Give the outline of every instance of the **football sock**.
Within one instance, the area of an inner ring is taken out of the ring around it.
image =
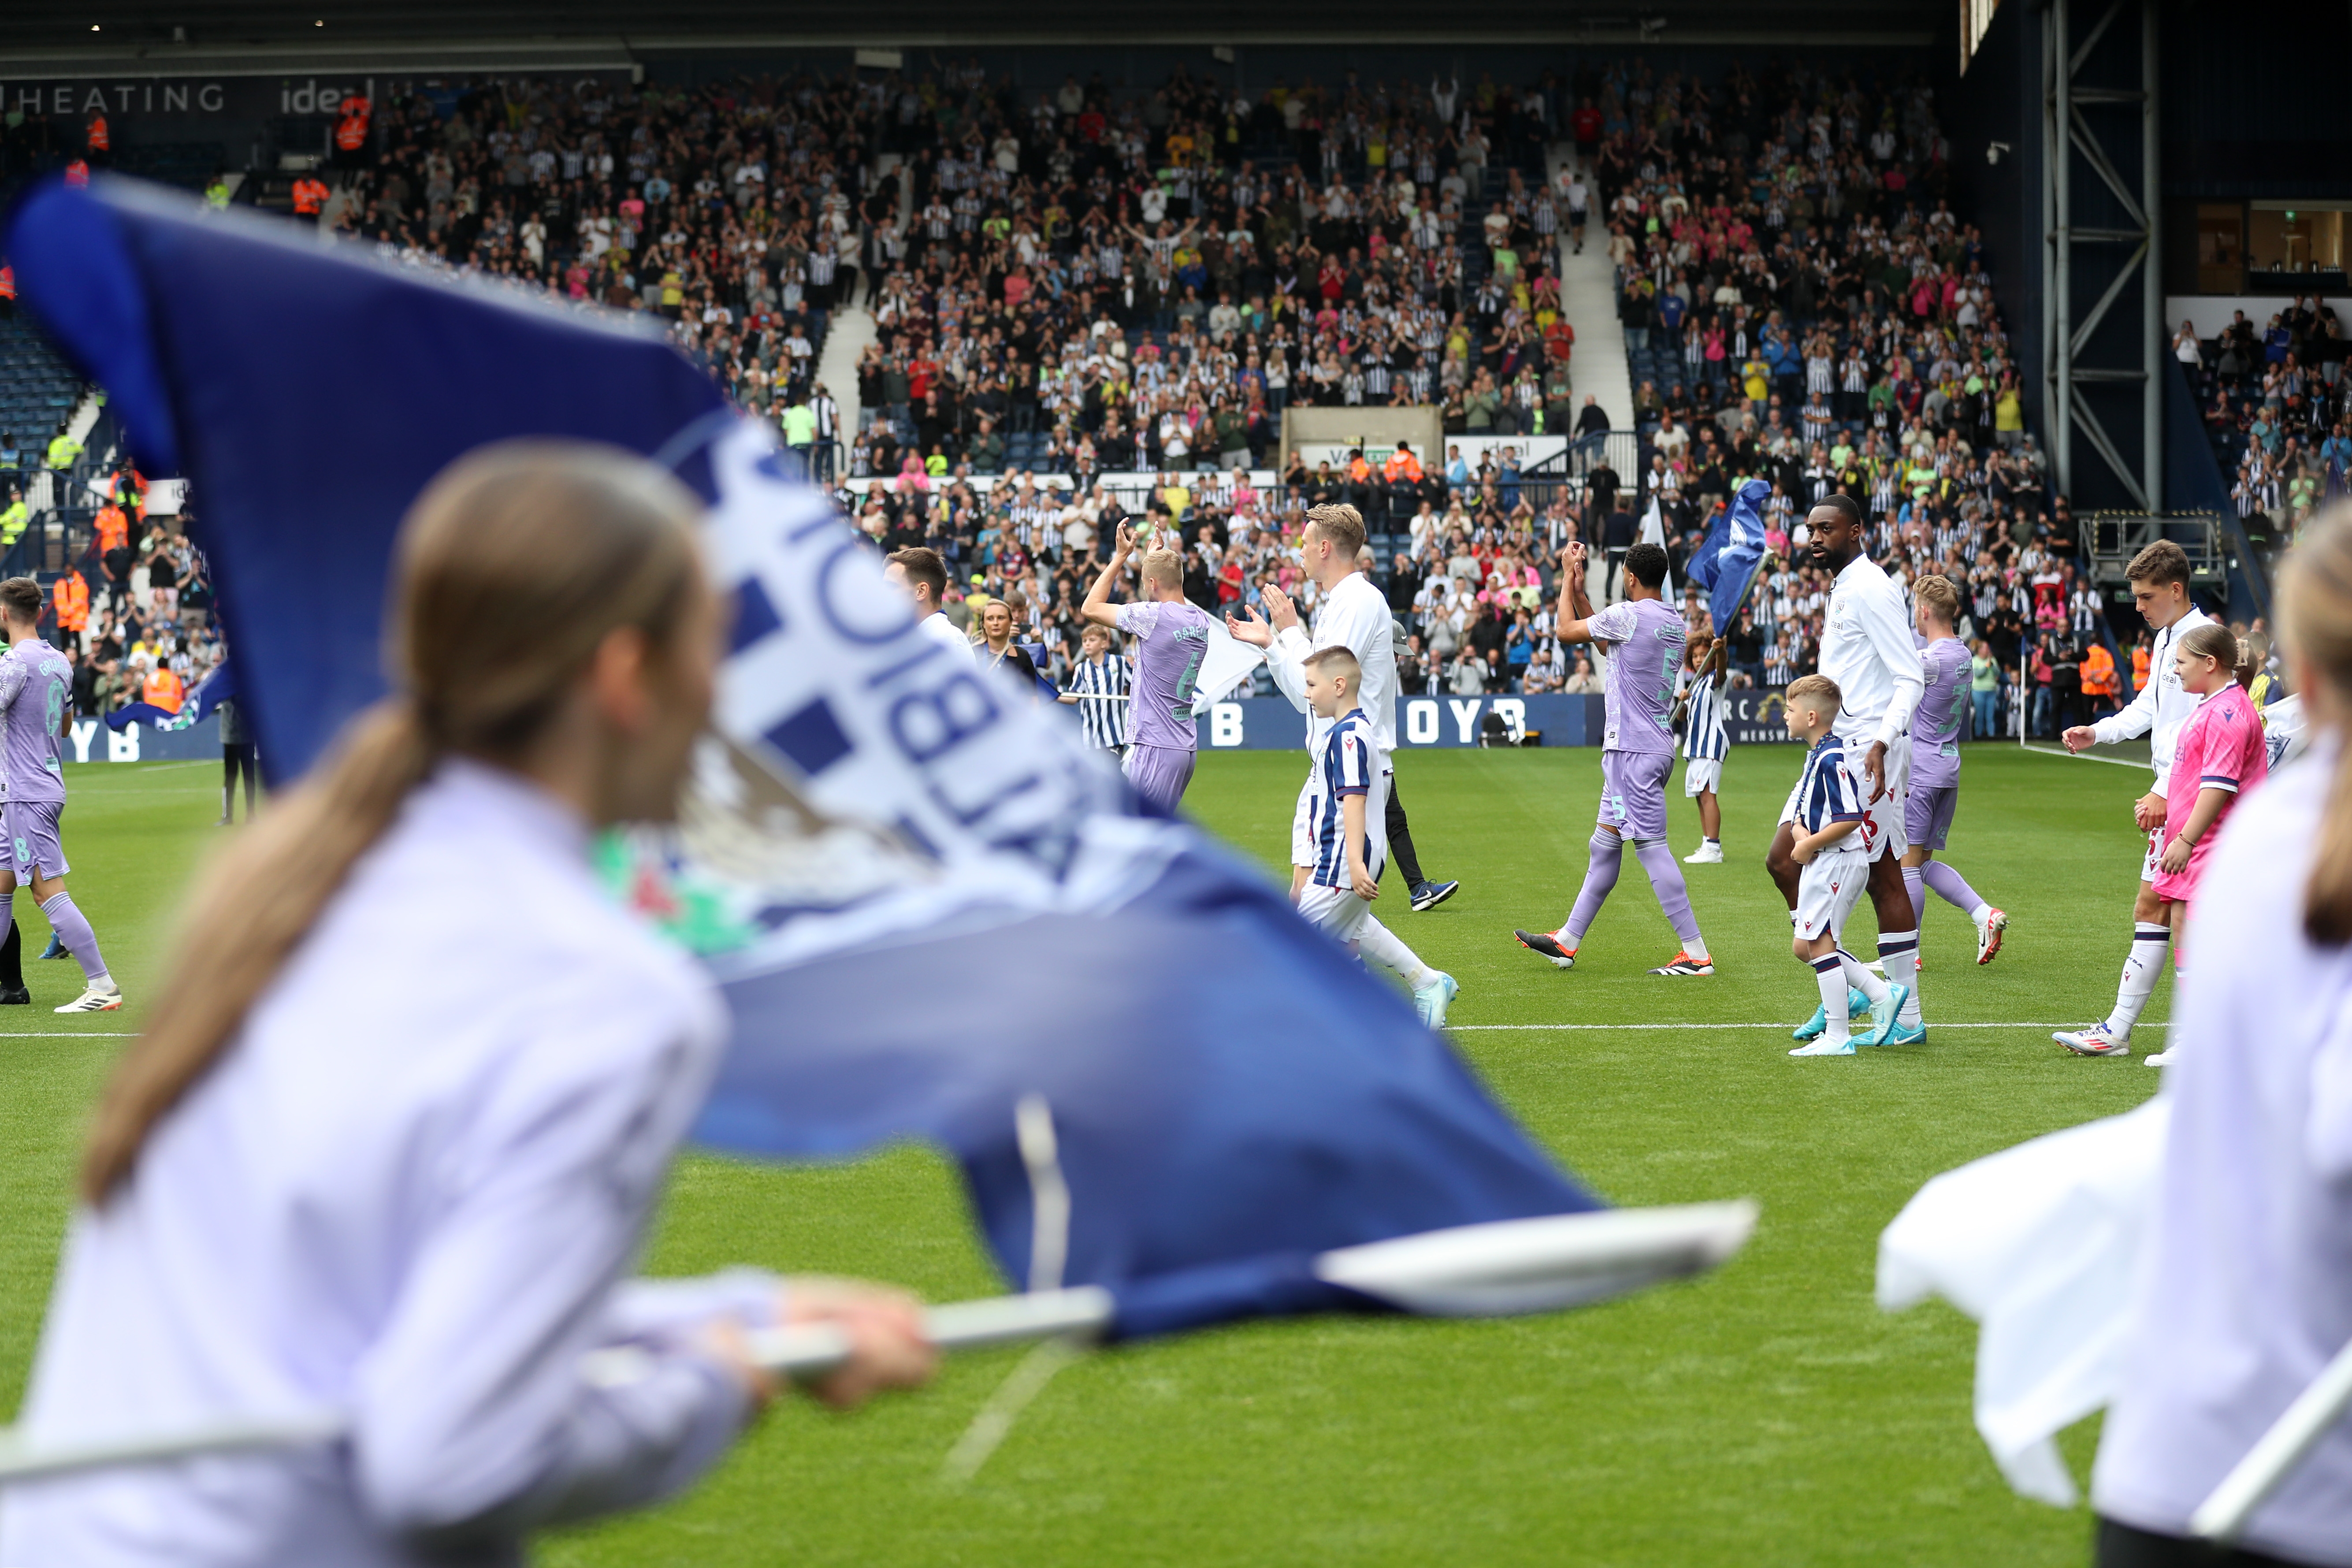
[[[1903,1006],[1899,1021],[1908,1027],[1922,1023],[1917,980],[1917,931],[1914,931],[1882,932],[1878,943],[1878,953],[1882,961],[1887,984],[1906,986],[1910,993]]]
[[[1435,973],[1413,953],[1412,950],[1376,919],[1368,915],[1359,937],[1359,950],[1361,954],[1401,975],[1411,988],[1417,990],[1435,978]]]
[[[1874,1004],[1884,1001],[1889,994],[1888,984],[1841,946],[1836,952],[1845,984],[1861,992]]]
[[[1850,1037],[1846,984],[1838,955],[1832,952],[1809,961],[1816,973],[1825,1021],[1822,1040],[1842,1041]]]
[[[1930,860],[1921,868],[1927,887],[1943,899],[1969,914],[1972,922],[1979,922],[1990,906],[1954,868],[1941,861]],[[1915,893],[1915,906],[1922,901]]]
[[[11,989],[23,989],[25,985],[22,969],[22,935],[11,911],[6,937],[0,943],[0,984]]]
[[[1578,945],[1616,883],[1620,873],[1622,844],[1618,834],[1597,828],[1590,842],[1590,863],[1587,875],[1562,930],[1571,949]]]
[[[1915,916],[1915,928],[1923,923],[1926,896],[1923,882],[1924,867],[1906,867],[1901,872]]]
[[[1692,957],[1704,954],[1698,926],[1691,907],[1687,887],[1669,842],[1662,837],[1636,841],[1636,857],[1647,875],[1663,912]],[[1695,952],[1690,945],[1696,942],[1701,943]]]
[[[2105,1024],[2109,1035],[2128,1037],[2148,1001],[2162,969],[2170,933],[2168,926],[2149,922],[2136,924],[2133,946],[2125,966],[2115,1008]]]
[[[41,910],[82,969],[87,982],[94,986],[111,984],[91,926],[79,910],[68,892],[60,891],[41,904]]]

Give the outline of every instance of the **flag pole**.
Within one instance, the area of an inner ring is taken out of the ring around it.
[[[2191,1515],[2189,1526],[2195,1536],[2224,1543],[2235,1541],[2252,1514],[2300,1465],[2316,1443],[2352,1405],[2352,1344],[2347,1344],[2295,1399]]]
[[[348,1420],[339,1413],[319,1410],[268,1419],[224,1421],[172,1432],[113,1439],[49,1443],[26,1437],[18,1428],[0,1429],[0,1487],[68,1474],[218,1453],[305,1447],[339,1441],[348,1431]],[[1098,1287],[1079,1287],[942,1305],[924,1312],[925,1335],[940,1351],[967,1351],[1060,1337],[1097,1338],[1112,1322],[1116,1304],[1110,1292]],[[827,1324],[803,1324],[755,1332],[746,1337],[752,1360],[772,1374],[803,1382],[822,1377],[839,1367],[851,1354],[845,1335]],[[615,1347],[583,1357],[583,1373],[592,1383],[610,1386],[633,1381],[652,1370],[652,1357],[633,1347]]]
[[[1315,1277],[1402,1311],[1454,1317],[1485,1317],[1552,1311],[1609,1300],[1664,1281],[1706,1273],[1738,1254],[1752,1234],[1760,1211],[1751,1199],[1647,1208],[1605,1209],[1449,1227],[1326,1251],[1313,1260]],[[239,1418],[157,1434],[47,1444],[15,1428],[0,1429],[0,1487],[39,1479],[213,1453],[301,1447],[334,1442],[348,1435],[348,1418],[336,1411],[310,1410],[268,1418]],[[924,1311],[925,1337],[941,1352],[965,1351],[1049,1340],[1101,1338],[1115,1323],[1116,1298],[1104,1287],[1082,1286],[946,1304]],[[802,1324],[747,1335],[751,1358],[772,1373],[801,1381],[822,1377],[849,1359],[847,1338],[828,1324]],[[653,1358],[636,1346],[617,1346],[583,1357],[583,1376],[603,1387],[627,1384],[653,1371]]]

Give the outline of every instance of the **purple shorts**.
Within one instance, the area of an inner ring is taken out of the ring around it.
[[[29,886],[36,877],[57,879],[68,875],[69,868],[61,847],[58,827],[63,802],[10,802],[0,806],[0,819],[9,840],[11,869],[18,884]]]
[[[1123,773],[1140,796],[1172,814],[1179,806],[1194,771],[1197,752],[1190,748],[1159,747],[1138,743],[1131,746],[1123,764]]]
[[[1954,784],[1923,787],[1914,784],[1907,793],[1905,819],[1906,841],[1910,847],[1939,851],[1945,847],[1957,806],[1958,785]]]
[[[1605,751],[1601,755],[1603,784],[1597,820],[1600,825],[1615,829],[1623,838],[1637,840],[1667,837],[1665,786],[1673,772],[1674,754]]]

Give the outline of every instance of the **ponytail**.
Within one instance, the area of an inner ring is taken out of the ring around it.
[[[127,1177],[150,1131],[217,1058],[265,986],[275,977],[362,855],[382,837],[407,794],[425,777],[435,758],[411,700],[392,698],[354,718],[319,773],[285,794],[216,864],[192,898],[146,1032],[122,1061],[100,1105],[82,1161],[81,1192],[87,1201],[99,1205]]]
[[[349,721],[330,754],[216,859],[192,895],[146,1029],[123,1057],[99,1108],[81,1168],[81,1195],[100,1205],[129,1177],[152,1131],[229,1047],[242,1024],[364,854],[386,834],[406,798],[448,753],[516,766],[558,712],[599,646],[617,628],[640,628],[657,655],[673,648],[701,583],[691,530],[699,507],[674,479],[631,454],[580,443],[519,440],[482,448],[450,466],[420,497],[400,530],[385,645],[395,693]]]
[[[2352,710],[2352,507],[2337,505],[2307,528],[2281,574],[2282,634],[2305,664],[2312,682],[2328,687],[2326,707],[2340,714]],[[2305,931],[2314,943],[2334,947],[2352,942],[2352,747],[2339,733],[2333,776],[2317,836],[2305,897]],[[2320,694],[2305,692],[2306,704]]]

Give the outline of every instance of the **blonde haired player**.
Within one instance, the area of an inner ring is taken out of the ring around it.
[[[1980,896],[1954,867],[1933,858],[1946,847],[1958,802],[1960,768],[1959,741],[1968,723],[1971,659],[1967,647],[1955,636],[1960,595],[1950,579],[1931,573],[1919,578],[1913,587],[1916,633],[1920,650],[1926,689],[1912,719],[1911,780],[1906,801],[1906,839],[1903,876],[1917,925],[1923,924],[1927,893],[1930,889],[1968,914],[1976,931],[1978,965],[1990,964],[2000,950],[2010,917]]]
[[[1123,523],[1118,530],[1112,561],[1096,578],[1079,611],[1087,625],[1122,632],[1137,639],[1125,774],[1141,796],[1171,815],[1181,803],[1195,767],[1197,741],[1192,705],[1198,673],[1207,650],[1212,616],[1182,597],[1182,557],[1166,548],[1146,548],[1141,558],[1142,601],[1112,606],[1108,593],[1137,547],[1135,534]]]
[[[1883,1043],[1898,1014],[1907,988],[1881,980],[1840,946],[1845,920],[1870,881],[1872,859],[1857,837],[1866,816],[1841,741],[1832,731],[1842,705],[1837,684],[1818,674],[1803,677],[1787,688],[1784,717],[1790,733],[1809,748],[1795,797],[1794,837],[1790,852],[1799,869],[1792,952],[1816,972],[1825,1026],[1819,1037],[1789,1052],[1795,1057],[1853,1055],[1857,1044],[1851,1033],[1849,990],[1859,990],[1869,1001],[1873,1028],[1861,1044]]]
[[[1368,928],[1386,856],[1384,808],[1388,782],[1387,759],[1376,730],[1360,700],[1361,668],[1350,649],[1335,646],[1313,651],[1302,662],[1309,711],[1328,722],[1314,749],[1305,799],[1309,860],[1294,869],[1294,900],[1303,916],[1357,952]],[[1423,989],[1443,991],[1434,1016],[1423,1013],[1433,1027],[1443,1026],[1444,1002],[1451,999],[1452,979],[1430,969],[1408,950],[1402,955],[1421,974],[1434,976],[1415,986],[1417,1005]]]

